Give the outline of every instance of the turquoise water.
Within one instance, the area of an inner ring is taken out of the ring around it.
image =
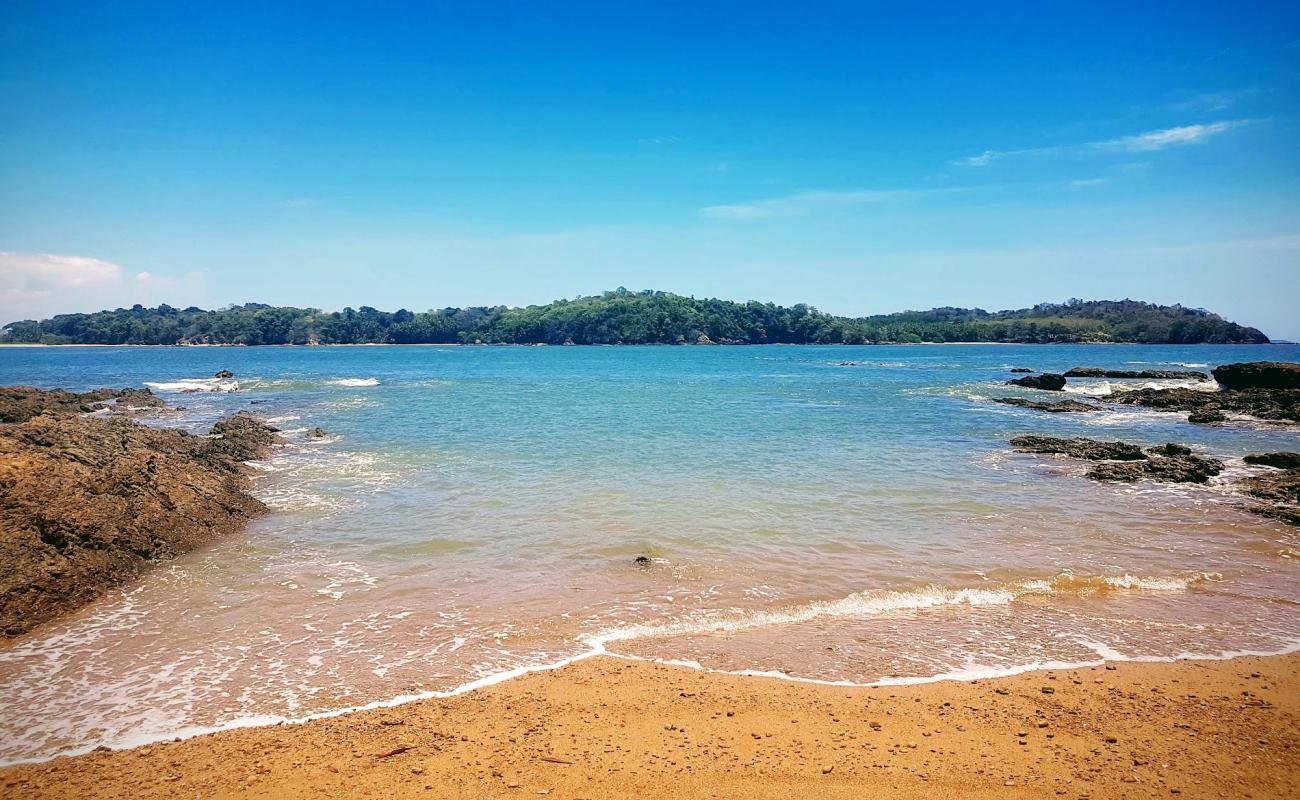
[[[145,579],[0,651],[0,682],[9,703],[0,716],[0,759],[11,760],[313,714],[461,687],[596,652],[688,662],[710,668],[852,683],[995,674],[1050,664],[1288,650],[1300,643],[1297,530],[1244,512],[1229,482],[1249,472],[1240,455],[1300,447],[1297,429],[1247,421],[1216,427],[1189,425],[1182,417],[1124,407],[1092,415],[1050,415],[992,404],[990,397],[1037,394],[1003,385],[1010,367],[1202,368],[1239,360],[1300,360],[1300,346],[484,347],[320,348],[0,348],[0,383],[77,389],[148,384],[183,411],[149,421],[200,430],[237,409],[253,411],[285,429],[290,445],[256,465],[255,491],[273,510],[239,535],[153,571]],[[1010,453],[1006,439],[1027,432],[1186,444],[1228,460],[1229,472],[1208,486],[1102,485],[1086,480],[1074,461]],[[1071,391],[1100,394],[1102,381],[1076,381]],[[204,380],[221,368],[237,373],[232,381]],[[331,435],[318,441],[303,434],[316,425]]]

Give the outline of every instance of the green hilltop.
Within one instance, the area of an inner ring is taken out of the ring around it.
[[[0,342],[16,343],[142,345],[211,344],[247,345],[401,343],[564,344],[843,344],[957,342],[1058,343],[1083,342],[1184,343],[1268,343],[1262,331],[1231,322],[1210,311],[1134,301],[1070,301],[999,312],[949,307],[855,318],[833,316],[804,304],[781,306],[769,303],[700,299],[663,292],[621,290],[515,309],[503,306],[384,312],[365,306],[335,312],[249,303],[215,310],[143,306],[9,323],[0,332]]]

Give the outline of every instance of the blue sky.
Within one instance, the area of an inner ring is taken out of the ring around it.
[[[1282,338],[1300,338],[1300,13],[1286,3],[942,3],[412,3],[8,2],[0,14],[0,319],[137,303],[214,306],[235,302],[421,309],[487,303],[524,304],[624,287],[812,305],[852,315],[940,305],[1004,308],[1065,299],[1130,297],[1208,307]]]

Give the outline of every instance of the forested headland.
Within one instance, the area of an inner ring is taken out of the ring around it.
[[[688,297],[664,292],[620,290],[515,309],[505,306],[382,311],[367,306],[332,311],[251,303],[214,310],[141,306],[12,322],[0,330],[0,343],[139,345],[428,344],[843,344],[958,342],[1052,343],[1093,342],[1174,343],[1268,343],[1266,334],[1202,309],[1157,305],[1133,300],[1099,301],[1071,300],[1000,312],[948,307],[855,318],[830,315],[802,303],[791,306]]]

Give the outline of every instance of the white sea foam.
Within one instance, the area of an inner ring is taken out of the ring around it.
[[[379,385],[379,380],[375,378],[341,378],[327,381],[328,384],[346,387],[369,387]]]
[[[1207,392],[1216,392],[1220,389],[1216,382],[1191,379],[1189,380],[1140,381],[1112,382],[1106,380],[1070,383],[1065,387],[1064,392],[1097,397],[1103,397],[1118,391],[1141,389],[1162,389],[1183,388]]]
[[[239,390],[241,386],[239,381],[229,379],[213,378],[191,378],[165,382],[145,382],[145,386],[155,391],[162,392],[231,392]]]
[[[242,728],[302,723],[369,710],[394,707],[421,700],[452,697],[533,673],[558,669],[595,656],[604,655],[631,660],[653,661],[711,672],[841,686],[891,686],[955,680],[967,681],[1013,675],[1035,670],[1078,668],[1110,661],[1172,661],[1184,658],[1214,660],[1251,655],[1273,655],[1300,651],[1300,638],[1285,639],[1276,651],[1243,650],[1220,653],[1181,653],[1171,657],[1127,656],[1101,642],[1079,641],[1099,655],[1097,661],[1037,661],[1008,665],[984,665],[973,662],[937,674],[891,677],[863,683],[800,676],[778,671],[709,669],[694,660],[650,658],[608,651],[607,645],[644,638],[739,630],[807,621],[821,617],[854,617],[946,606],[977,606],[1004,605],[1023,595],[1042,592],[1079,591],[1079,584],[1108,587],[1114,590],[1181,591],[1201,581],[1218,579],[1204,574],[1182,578],[1146,578],[1129,575],[1080,577],[1065,573],[1050,578],[1017,582],[993,589],[946,589],[934,587],[908,592],[865,592],[830,601],[819,601],[786,609],[686,622],[618,627],[581,638],[582,651],[548,662],[521,665],[481,676],[447,690],[425,690],[353,706],[292,717],[269,714],[244,715],[212,726],[165,727],[157,730],[137,727],[132,733],[107,742],[111,747],[124,748]],[[58,756],[84,754],[105,743],[96,741],[60,752],[40,756],[0,760],[0,766],[45,761]],[[350,562],[338,562],[346,581],[370,585],[370,576]]]

